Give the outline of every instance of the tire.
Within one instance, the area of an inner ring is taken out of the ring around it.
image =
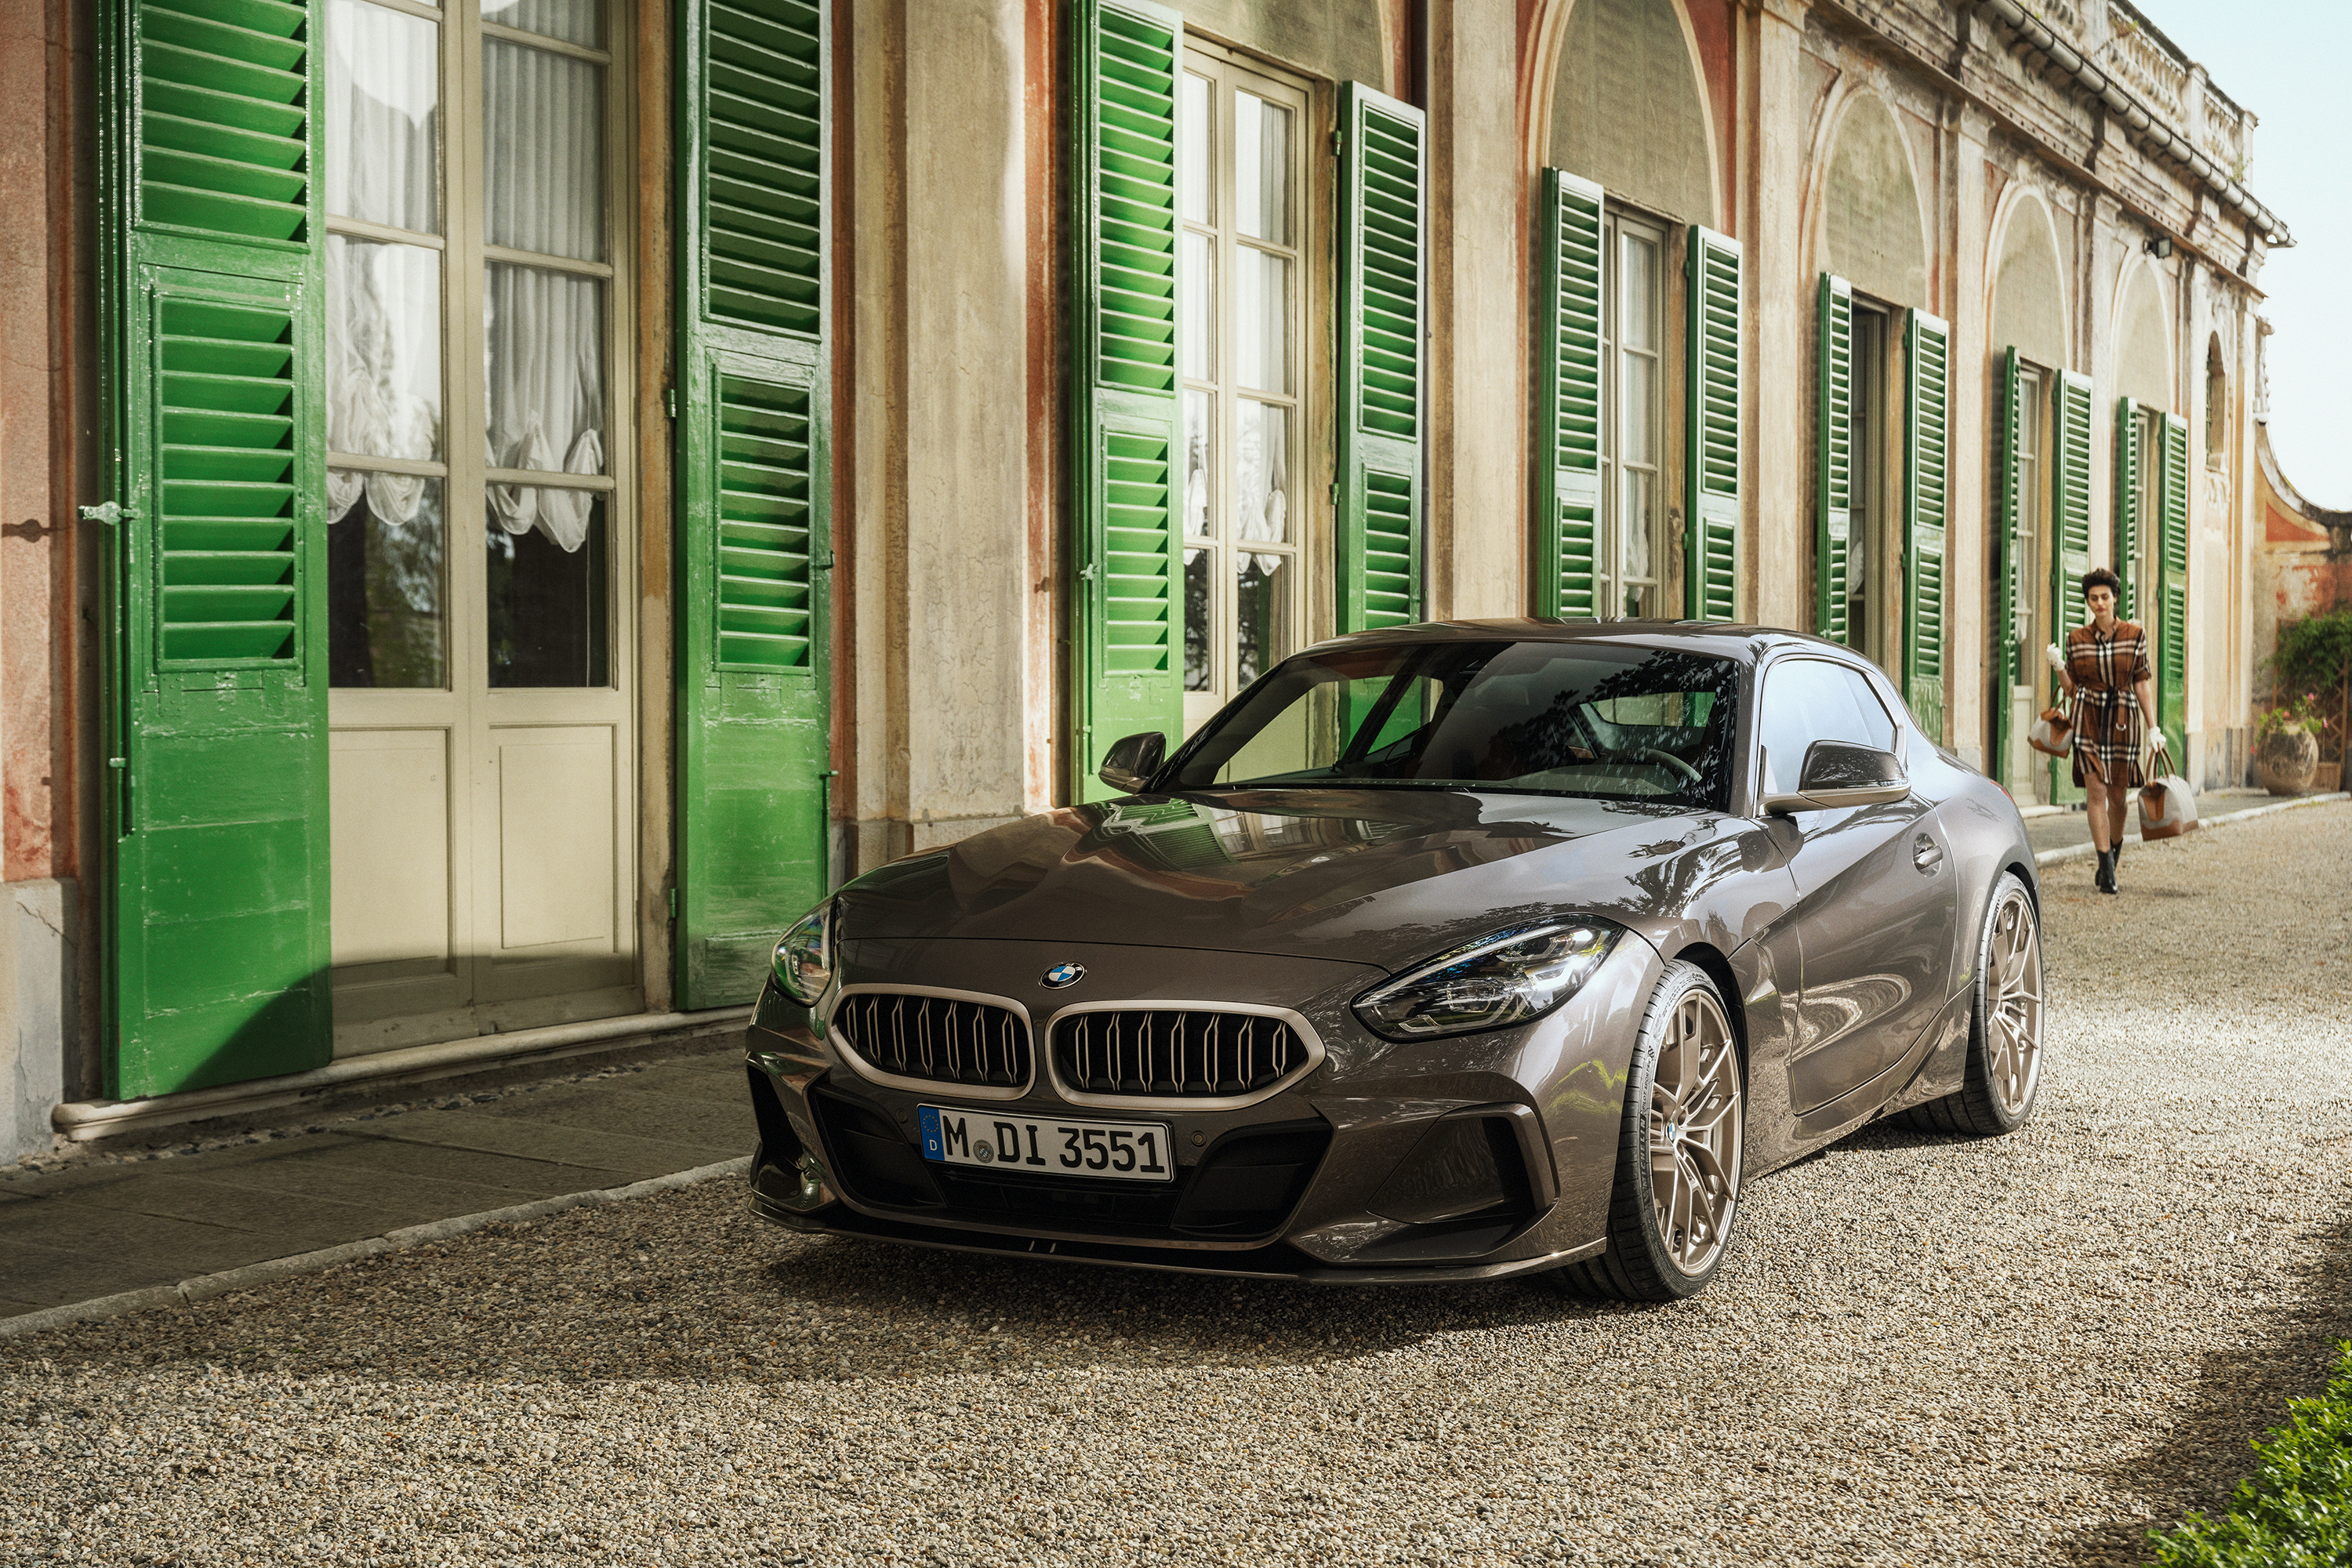
[[[1744,1173],[1746,1102],[1743,1067],[1727,1011],[1711,979],[1696,965],[1680,961],[1668,964],[1645,1009],[1629,1068],[1618,1157],[1612,1189],[1604,1252],[1598,1258],[1538,1276],[1559,1289],[1625,1300],[1670,1301],[1693,1296],[1713,1279],[1731,1242]]]
[[[1966,1075],[1961,1090],[1898,1113],[1891,1121],[1921,1131],[1979,1137],[2000,1136],[2015,1131],[2030,1118],[2038,1093],[2044,1022],[2044,987],[2038,910],[2023,882],[2012,872],[2004,872],[1993,887],[1977,942]]]

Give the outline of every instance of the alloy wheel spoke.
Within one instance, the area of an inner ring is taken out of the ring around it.
[[[1696,1274],[1708,1266],[1723,1246],[1738,1191],[1742,1131],[1740,1071],[1727,1021],[1710,994],[1694,990],[1679,1001],[1669,1020],[1653,1071],[1650,1135],[1653,1195],[1660,1242],[1679,1270]]]

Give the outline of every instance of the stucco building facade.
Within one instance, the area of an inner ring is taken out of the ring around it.
[[[2253,679],[2259,460],[2249,414],[2263,258],[2287,230],[2244,186],[2255,121],[2124,0],[0,0],[7,354],[0,364],[0,800],[5,800],[0,1163],[74,1137],[470,1064],[731,1026],[783,925],[840,879],[1089,794],[1103,750],[1132,730],[1187,731],[1282,656],[1335,632],[1433,617],[1693,615],[1822,630],[1878,658],[1950,748],[2031,801],[2067,793],[2021,742],[2083,568],[2115,563],[2158,640],[2165,720],[2192,778],[2235,779]]]

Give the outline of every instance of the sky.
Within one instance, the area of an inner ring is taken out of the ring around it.
[[[2284,223],[2296,243],[2270,253],[2256,283],[2269,297],[2257,307],[2275,329],[2268,342],[2271,443],[2282,473],[2311,503],[2332,510],[2352,510],[2352,121],[2347,121],[2346,96],[2352,84],[2352,0],[2136,0],[2143,12],[2187,55],[2204,65],[2213,84],[2259,118],[2247,187]]]

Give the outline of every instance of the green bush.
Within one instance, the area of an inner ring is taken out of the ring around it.
[[[2158,1568],[2314,1568],[2352,1562],[2352,1343],[2343,1344],[2336,1373],[2322,1395],[2290,1401],[2290,1424],[2252,1445],[2260,1459],[2256,1471],[2238,1487],[2227,1513],[2216,1521],[2193,1513],[2173,1533],[2152,1532]]]

